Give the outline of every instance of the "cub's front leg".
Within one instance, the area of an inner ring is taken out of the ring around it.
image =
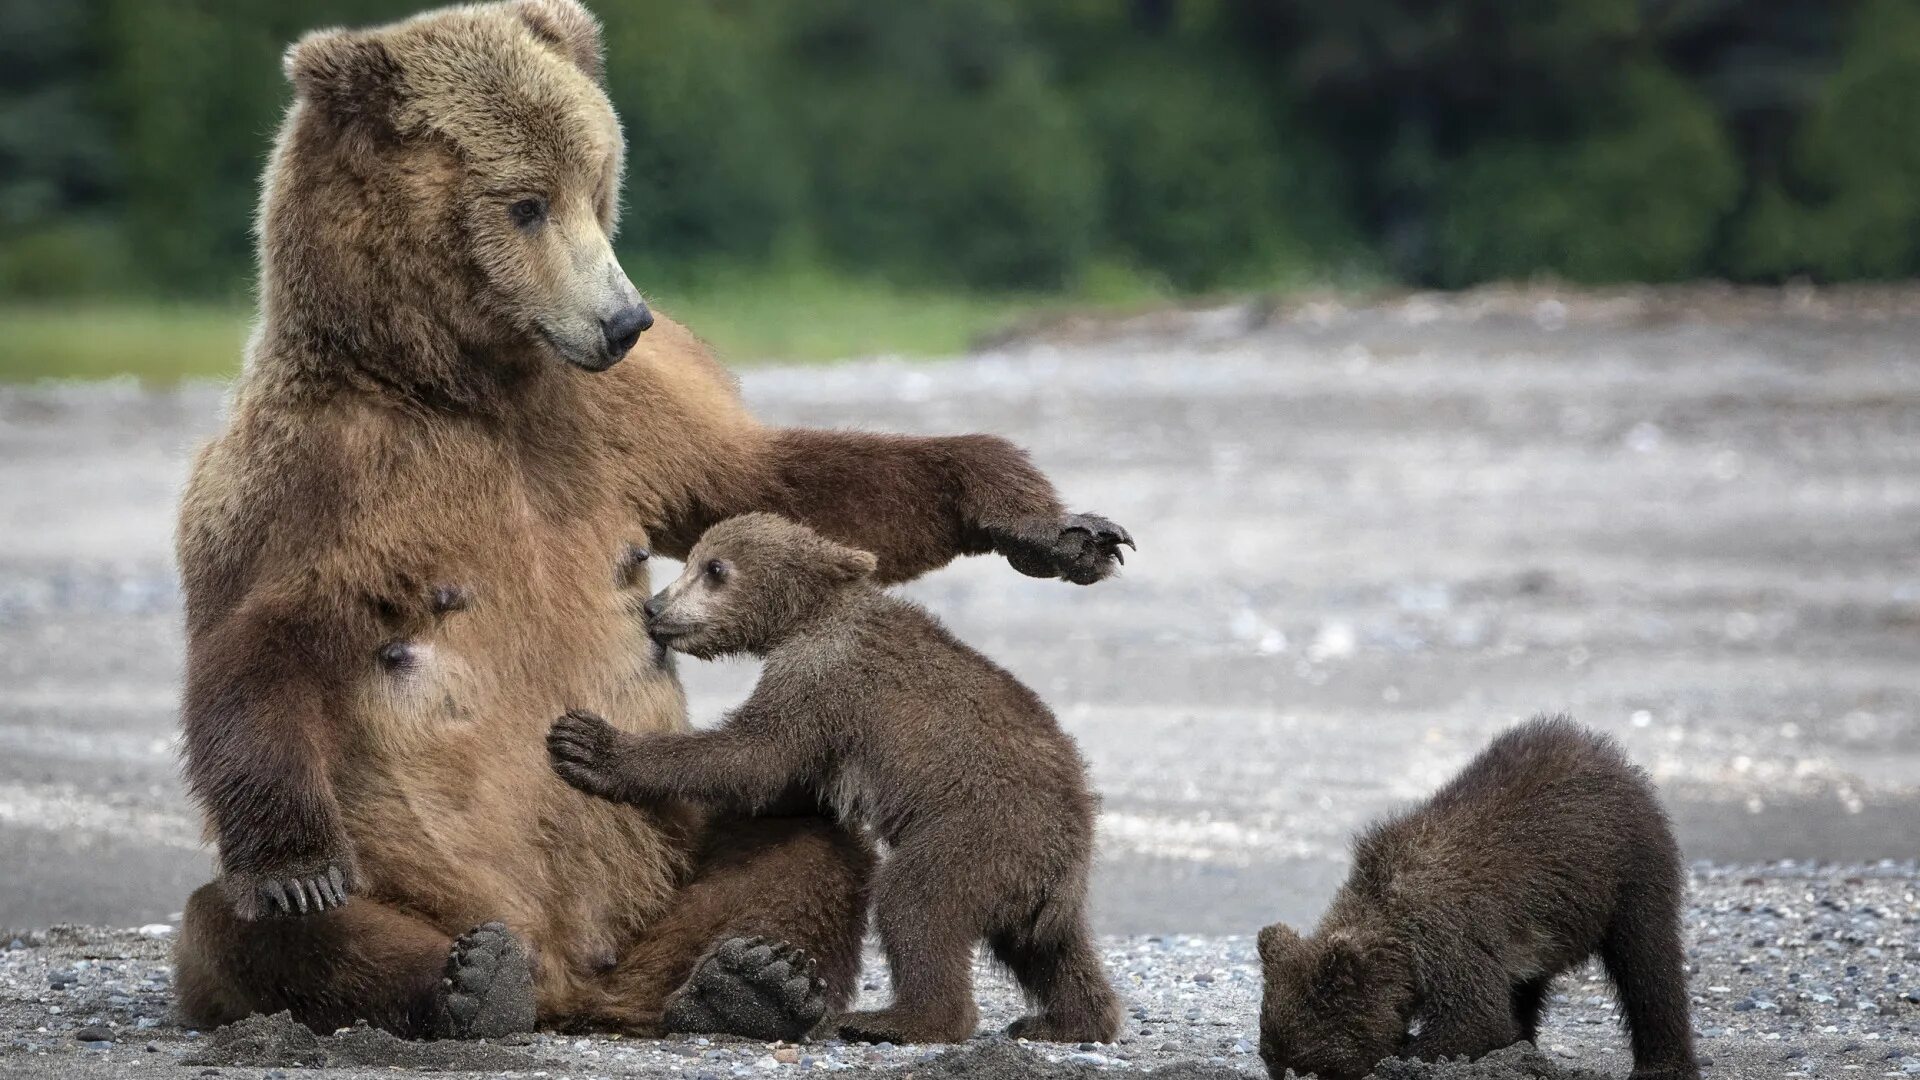
[[[634,804],[681,797],[738,813],[756,813],[782,800],[795,780],[792,757],[772,737],[727,730],[705,732],[640,735],[619,731],[595,713],[576,708],[557,720],[548,731],[547,743],[551,764],[559,775],[578,790],[612,801]]]

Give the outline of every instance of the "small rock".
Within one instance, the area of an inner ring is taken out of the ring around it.
[[[97,1025],[89,1025],[76,1029],[73,1033],[73,1037],[76,1041],[85,1042],[111,1042],[114,1037],[113,1032],[105,1026]]]
[[[1067,1060],[1074,1063],[1098,1067],[1104,1067],[1114,1063],[1114,1059],[1098,1053],[1086,1052],[1077,1052],[1068,1056]]]
[[[795,1064],[799,1062],[800,1056],[798,1049],[790,1047],[783,1047],[775,1051],[773,1056],[776,1061],[783,1064]]]

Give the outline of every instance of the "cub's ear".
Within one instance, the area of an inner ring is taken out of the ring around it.
[[[390,121],[403,84],[399,66],[385,46],[370,34],[347,30],[319,30],[305,35],[286,51],[282,66],[298,97],[344,119]]]
[[[1285,924],[1277,923],[1261,929],[1257,939],[1259,956],[1264,964],[1270,965],[1279,963],[1285,957],[1296,954],[1303,941],[1295,930]]]
[[[1365,984],[1377,944],[1370,940],[1363,940],[1347,934],[1337,934],[1328,938],[1318,962],[1315,981],[1316,994],[1324,998],[1335,997],[1356,991]]]
[[[821,562],[831,580],[837,583],[848,584],[862,580],[873,574],[877,568],[877,557],[868,551],[857,549],[829,541],[824,541]]]
[[[601,29],[593,15],[576,0],[519,0],[515,6],[519,16],[536,37],[555,48],[596,82],[601,81],[604,74]]]

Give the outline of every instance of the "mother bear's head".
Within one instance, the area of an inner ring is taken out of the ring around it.
[[[624,151],[620,126],[602,86],[599,27],[575,0],[511,0],[507,2],[446,9],[371,30],[321,30],[298,41],[284,57],[296,99],[281,130],[264,190],[260,227],[265,323],[278,340],[325,363],[353,362],[384,382],[449,390],[471,380],[473,374],[563,361],[589,371],[606,370],[622,358],[653,319],[612,251]]]

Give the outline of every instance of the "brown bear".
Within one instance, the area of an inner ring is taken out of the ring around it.
[[[580,704],[614,716],[636,733],[684,729],[681,689],[627,609],[647,574],[633,548],[683,554],[710,523],[753,509],[774,510],[876,554],[879,579],[907,580],[965,554],[999,552],[1024,573],[1090,584],[1110,574],[1125,533],[1101,518],[1066,514],[1053,488],[1018,449],[993,436],[913,437],[763,427],[746,411],[729,376],[687,330],[650,312],[612,254],[623,157],[622,131],[602,87],[598,24],[575,0],[512,0],[439,10],[381,28],[314,32],[285,55],[294,93],[262,184],[258,323],[224,431],[197,459],[183,501],[177,545],[186,605],[185,774],[219,850],[221,876],[190,898],[176,950],[180,1013],[198,1027],[283,1008],[319,1031],[361,1020],[404,1034],[465,1036],[542,1024],[658,1033],[668,999],[726,1030],[768,1038],[797,1033],[847,997],[857,970],[870,851],[822,817],[722,817],[670,799],[636,809],[585,797],[552,774],[540,742],[554,714]]]
[[[1310,938],[1278,924],[1263,929],[1257,942],[1265,973],[1260,1050],[1272,1076],[1316,1074],[1325,1080],[1360,1078],[1389,1056],[1435,1059],[1483,1054],[1533,1037],[1553,979],[1597,954],[1616,988],[1631,1038],[1636,1079],[1692,1080],[1700,1075],[1693,1053],[1680,918],[1686,876],[1666,817],[1648,780],[1609,740],[1558,717],[1537,719],[1504,733],[1425,804],[1369,829],[1356,842],[1353,871]]]
[[[644,806],[682,798],[740,813],[760,812],[799,789],[832,804],[841,819],[869,828],[888,848],[873,885],[875,922],[893,974],[894,1004],[840,1018],[841,1036],[875,1042],[960,1042],[978,1025],[970,972],[974,948],[983,937],[1039,1008],[1008,1028],[1015,1037],[1064,1042],[1112,1041],[1121,1011],[1086,923],[1085,906],[1096,806],[1077,747],[1038,697],[1009,673],[958,640],[923,609],[873,586],[874,558],[777,516],[756,512],[717,524],[696,543],[683,574],[644,606],[652,635],[672,649],[703,658],[742,652],[766,659],[754,692],[716,731],[626,735],[592,713],[576,709],[554,725],[547,743],[556,770],[578,789],[605,798]]]

